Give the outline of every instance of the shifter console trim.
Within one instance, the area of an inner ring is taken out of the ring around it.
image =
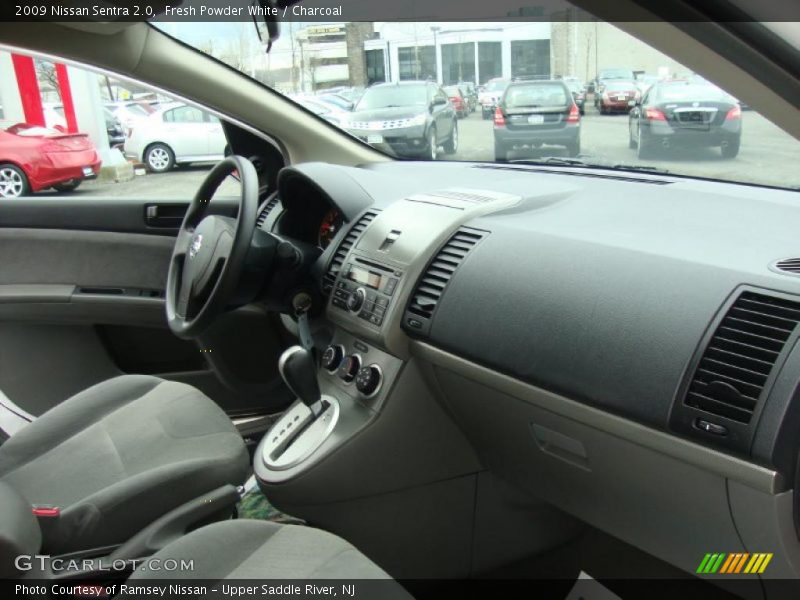
[[[261,461],[268,469],[279,471],[289,469],[297,465],[313,454],[328,438],[339,420],[340,408],[339,402],[332,396],[322,395],[321,400],[325,407],[320,416],[315,419],[309,407],[299,400],[293,404],[265,435],[264,442],[261,447]]]

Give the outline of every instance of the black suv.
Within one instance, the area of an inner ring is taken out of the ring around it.
[[[372,145],[389,150],[397,156],[436,160],[439,146],[443,146],[445,153],[452,154],[458,150],[458,128],[455,111],[443,90],[434,82],[415,82],[384,83],[370,86],[359,100],[349,118],[342,126],[355,136]]]
[[[495,111],[494,118],[494,140],[496,161],[505,161],[510,150],[538,148],[544,144],[552,144],[566,147],[569,156],[577,156],[580,151],[580,112],[567,85],[559,80],[513,82],[508,86]]]

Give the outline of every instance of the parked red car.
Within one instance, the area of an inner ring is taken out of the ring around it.
[[[605,85],[598,103],[599,112],[602,114],[613,112],[629,112],[630,108],[629,101],[640,99],[640,92],[635,82],[626,80],[608,80]]]
[[[468,116],[470,112],[469,104],[458,86],[447,86],[443,88],[455,110],[458,118],[463,118]]]
[[[100,169],[101,161],[94,146],[86,134],[70,134],[43,127],[26,124],[18,124],[0,131],[0,198],[10,198],[17,197],[51,187],[59,191],[71,191],[77,188],[83,180],[96,177]]]

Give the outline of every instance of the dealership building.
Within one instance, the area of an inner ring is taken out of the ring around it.
[[[296,32],[297,46],[292,53],[295,71],[299,71],[298,86],[302,91],[313,91],[330,87],[428,79],[444,84],[468,81],[483,83],[494,77],[548,77],[551,73],[550,42],[550,23],[393,23],[352,23],[309,26]]]
[[[466,22],[432,23],[395,22],[316,24],[300,28],[293,32],[292,51],[284,53],[286,73],[282,81],[274,81],[275,86],[286,90],[311,92],[338,86],[364,86],[379,82],[430,79],[445,85],[468,80],[482,85],[491,78],[542,78],[571,75],[588,82],[601,68],[624,67],[637,72],[658,75],[685,73],[685,68],[656,50],[648,47],[618,28],[606,23],[561,20],[553,22]]]

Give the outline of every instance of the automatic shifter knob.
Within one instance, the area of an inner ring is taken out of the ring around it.
[[[300,346],[296,345],[287,349],[280,357],[278,367],[283,380],[289,388],[303,403],[309,407],[314,415],[318,416],[322,411],[321,394],[317,378],[316,364],[310,351]]]

